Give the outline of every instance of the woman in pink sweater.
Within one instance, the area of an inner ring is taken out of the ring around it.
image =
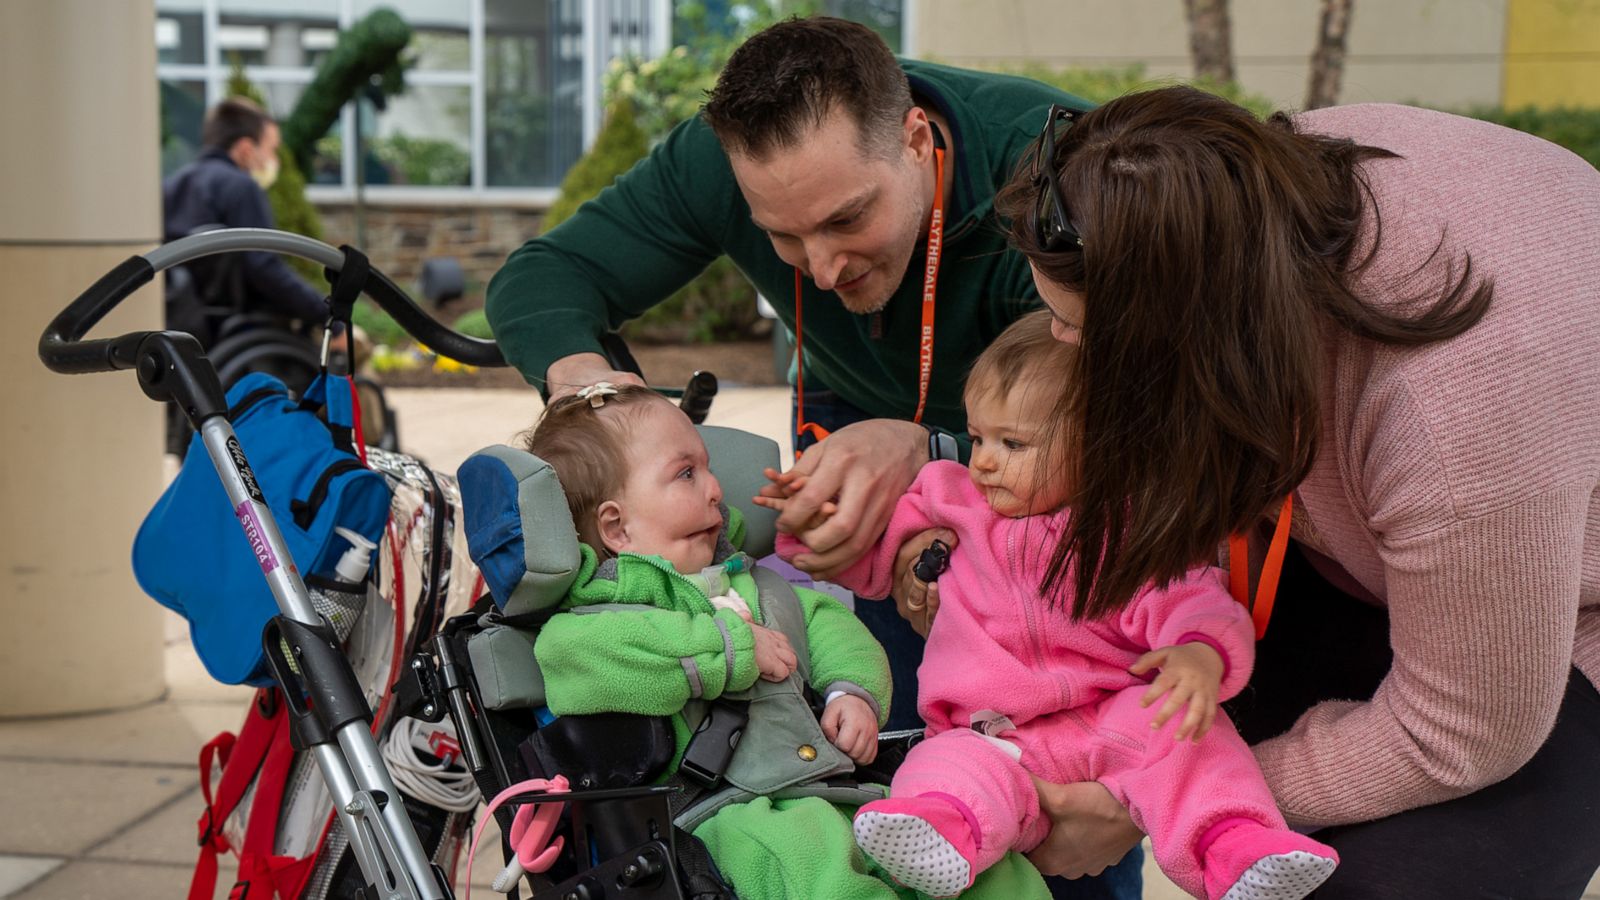
[[[1293,539],[1246,706],[1232,708],[1286,819],[1339,850],[1343,863],[1317,897],[1578,897],[1600,862],[1600,693],[1600,265],[1600,172],[1567,151],[1519,132],[1436,112],[1389,105],[1339,107],[1261,122],[1239,107],[1185,87],[1126,96],[1080,116],[1052,115],[1036,163],[1012,182],[1000,203],[1064,337],[1080,344],[1074,391],[1061,396],[1057,419],[1081,424],[1077,494],[1044,574],[1046,592],[1075,597],[1087,615],[1119,606],[1150,582],[1176,579],[1238,532],[1251,535],[1248,558],[1231,564],[1255,580],[1279,525]],[[1076,787],[1072,809],[1047,790],[1056,830],[1034,859],[1046,870],[1092,870],[1128,846],[1135,824],[1100,791]]]
[[[958,543],[938,584],[942,603],[918,673],[918,710],[928,730],[895,773],[889,798],[862,806],[853,823],[860,846],[902,884],[935,897],[955,896],[1010,850],[1032,851],[1049,832],[1032,776],[1055,782],[1098,781],[1131,811],[1167,875],[1192,894],[1212,900],[1294,900],[1307,894],[1333,870],[1338,855],[1317,841],[1288,830],[1246,746],[1216,704],[1241,690],[1252,668],[1254,636],[1248,614],[1228,593],[1217,570],[1199,566],[1164,588],[1148,585],[1120,607],[1090,621],[1053,606],[1038,593],[1051,542],[1061,535],[1070,485],[1064,464],[1071,430],[1046,427],[1056,396],[1069,377],[1073,353],[1052,335],[1054,318],[1042,310],[1013,323],[975,362],[963,394],[973,446],[970,468],[953,462],[929,462],[897,505],[883,538],[859,562],[833,580],[867,599],[887,596],[899,547],[931,527],[951,528]],[[778,552],[790,558],[806,549],[796,538],[780,535]]]

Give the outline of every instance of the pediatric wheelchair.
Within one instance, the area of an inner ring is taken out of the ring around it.
[[[579,550],[564,494],[547,464],[526,452],[497,445],[478,452],[457,473],[465,512],[468,547],[492,590],[472,613],[448,620],[426,652],[415,657],[401,694],[421,718],[451,717],[463,756],[486,799],[535,778],[540,789],[514,795],[512,801],[562,806],[559,849],[552,850],[542,872],[523,872],[536,898],[703,898],[735,896],[692,831],[724,805],[762,794],[778,797],[815,796],[852,806],[878,798],[916,734],[882,735],[878,760],[867,770],[832,756],[815,722],[821,705],[799,671],[784,688],[758,682],[757,693],[802,693],[808,708],[778,726],[763,722],[766,745],[800,751],[780,754],[819,767],[806,781],[755,791],[750,761],[738,755],[750,710],[739,701],[692,701],[685,718],[698,721],[678,772],[662,781],[673,740],[663,718],[617,713],[551,717],[543,709],[545,681],[534,651],[539,628],[555,614],[578,568]],[[763,465],[778,465],[779,447],[769,439],[737,430],[701,425],[713,469],[743,526],[743,551],[756,558],[772,552],[775,514],[747,502],[760,486]],[[758,573],[766,625],[784,630],[804,658],[804,624],[785,624],[763,581]],[[494,810],[503,839],[517,828],[509,806]],[[510,864],[518,849],[503,844],[511,873],[524,867]],[[566,780],[565,790],[548,788],[557,775]],[[765,782],[764,788],[796,781],[787,772],[783,781]]]

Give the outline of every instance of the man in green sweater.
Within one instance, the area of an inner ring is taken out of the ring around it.
[[[1085,108],[1087,102],[1026,79],[898,59],[869,28],[832,18],[785,21],[753,37],[734,53],[700,115],[681,124],[651,154],[561,225],[515,251],[488,287],[487,312],[498,343],[527,380],[557,397],[598,382],[639,383],[632,375],[613,371],[600,352],[600,335],[664,300],[722,254],[730,257],[798,336],[803,353],[796,430],[812,423],[833,433],[819,444],[813,431],[796,439],[804,454],[790,472],[807,477],[778,522],[783,531],[808,523],[824,502],[835,501],[839,511],[805,538],[815,552],[794,562],[824,580],[855,560],[882,531],[896,501],[931,455],[968,455],[960,387],[968,366],[1007,325],[1039,304],[1026,261],[1009,249],[993,211],[993,196],[1038,137],[1052,103]],[[921,658],[921,637],[888,605],[862,602],[856,612],[889,652],[896,701],[889,728],[917,727],[915,671]],[[1138,897],[1140,855],[1136,851],[1109,878],[1077,883],[1058,897]]]

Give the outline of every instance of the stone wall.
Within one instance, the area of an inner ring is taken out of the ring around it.
[[[404,289],[415,294],[423,260],[433,257],[454,257],[461,265],[466,275],[466,294],[458,306],[462,309],[479,306],[490,279],[503,264],[509,253],[540,231],[545,210],[537,207],[368,204],[365,208],[366,234],[363,249],[374,264]],[[351,203],[317,203],[323,221],[325,241],[334,245],[356,242],[356,227]]]

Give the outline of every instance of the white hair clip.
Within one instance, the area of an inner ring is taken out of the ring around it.
[[[618,390],[611,382],[600,382],[581,389],[576,393],[579,398],[588,400],[591,407],[597,409],[603,407],[606,396],[613,396],[618,394]]]

